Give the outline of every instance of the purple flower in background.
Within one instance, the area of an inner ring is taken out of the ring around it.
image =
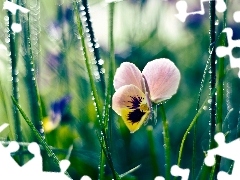
[[[52,103],[51,104],[50,109],[49,116],[43,119],[43,124],[45,132],[49,132],[53,130],[58,127],[60,123],[65,112],[66,107],[68,106],[71,100],[71,96],[69,95],[67,95],[56,101]]]
[[[63,8],[62,6],[58,6],[57,14],[56,15],[56,19],[55,19],[49,24],[48,29],[48,35],[52,38],[56,40],[61,40],[63,32],[64,26],[68,24],[70,24],[70,28],[73,20],[73,12],[71,7]]]
[[[47,55],[46,60],[47,58],[47,63],[50,69],[55,70],[58,68],[63,61],[63,54],[60,52],[49,52]]]
[[[73,12],[72,7],[67,7],[65,11],[65,20],[68,22],[73,20]]]
[[[235,23],[229,24],[229,27],[232,28],[233,32],[233,34],[232,39],[235,40],[240,39],[240,28],[239,24]]]
[[[52,40],[52,38],[56,40],[60,40],[62,35],[62,28],[60,24],[61,23],[57,21],[53,21],[55,22],[50,23],[48,27],[48,34],[51,38]]]
[[[195,14],[193,15],[191,15],[187,17],[185,24],[186,27],[193,30],[199,29],[202,25],[204,20],[204,16],[203,15]]]

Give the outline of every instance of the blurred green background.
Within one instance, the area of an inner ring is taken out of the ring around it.
[[[73,146],[70,157],[71,165],[68,171],[73,179],[79,179],[84,175],[88,175],[93,179],[97,179],[98,173],[100,146],[96,133],[99,128],[90,88],[89,80],[82,54],[79,37],[73,15],[72,2],[68,0],[42,1],[37,5],[37,0],[27,1],[26,7],[30,9],[30,17],[31,39],[33,49],[37,80],[43,107],[43,112],[45,125],[49,122],[55,112],[59,117],[60,123],[56,128],[49,125],[49,132],[45,132],[48,144],[56,148],[54,152],[61,160],[67,157],[69,147]],[[114,32],[116,67],[126,61],[134,63],[142,70],[148,61],[158,58],[169,58],[174,62],[181,72],[181,80],[178,92],[164,105],[169,125],[172,161],[172,165],[177,164],[178,152],[183,135],[196,113],[198,95],[203,74],[209,55],[209,31],[208,2],[204,3],[206,13],[202,15],[190,15],[183,24],[175,17],[177,13],[175,0],[129,0],[117,2],[115,6],[114,23]],[[119,116],[112,110],[111,114],[112,129],[111,150],[115,168],[119,174],[123,173],[141,164],[140,168],[124,178],[141,180],[154,179],[153,164],[150,155],[150,147],[146,129],[149,124],[153,126],[154,141],[160,175],[164,176],[164,153],[162,133],[162,125],[160,117],[156,124],[153,120],[131,135]],[[230,69],[228,56],[225,60],[224,99],[224,122],[223,129],[224,133],[228,133],[228,141],[237,137],[240,105],[240,81],[237,75],[238,69]],[[97,41],[103,65],[101,70],[107,82],[109,65],[108,30],[108,5],[105,1],[89,0],[89,7],[93,28]],[[11,126],[13,119],[11,104],[11,78],[9,52],[0,48],[0,122],[10,123],[9,133],[2,135],[4,139],[13,138],[13,130]],[[207,106],[197,123],[197,149],[196,166],[198,171],[203,162],[204,156],[204,151],[208,150],[209,116],[209,110]],[[26,69],[22,57],[24,53],[21,47],[22,41],[19,41],[19,59],[18,63],[19,75],[19,103],[31,118],[28,87],[26,80]],[[229,0],[228,5],[228,20],[227,25],[233,29],[235,39],[240,39],[240,24],[234,23],[232,16],[234,11],[239,10],[237,1]],[[192,160],[193,132],[190,132],[185,143],[181,168],[191,168]],[[0,43],[8,48],[5,16],[7,10],[0,10]],[[101,100],[104,103],[104,94],[94,60],[92,62],[92,69],[95,75],[95,80]],[[22,119],[22,130],[25,142],[33,142],[35,138],[27,124]],[[200,104],[209,96],[209,73],[207,73],[202,92]],[[200,10],[200,0],[188,1],[188,12]],[[217,30],[222,26],[222,14],[217,13]],[[111,172],[107,164],[106,169],[106,179],[111,179]],[[45,170],[51,170],[51,165],[45,163]],[[0,4],[0,9],[3,9],[3,0]],[[236,52],[235,57],[240,57],[240,53]],[[91,48],[89,54],[93,60]],[[231,113],[225,118],[229,110]]]

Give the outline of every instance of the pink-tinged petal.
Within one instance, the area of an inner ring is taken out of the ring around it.
[[[132,84],[136,86],[140,89],[142,89],[141,84],[142,79],[142,75],[140,71],[133,63],[125,62],[121,64],[119,68],[117,68],[116,73],[114,77],[114,81],[113,83],[115,90],[116,90],[125,85],[129,85]]]
[[[145,94],[137,87],[133,85],[127,85],[120,87],[114,94],[112,100],[112,107],[115,112],[121,116],[126,126],[127,126],[131,133],[132,133],[138,130],[142,125],[149,117],[150,113],[150,108],[147,102]]]
[[[158,103],[164,100],[171,98],[176,92],[178,88],[180,80],[180,73],[178,69],[173,62],[168,59],[164,58],[160,58],[162,59],[157,59],[147,63],[147,64],[143,70],[142,74],[143,74],[146,80],[150,93],[150,97],[153,102]]]

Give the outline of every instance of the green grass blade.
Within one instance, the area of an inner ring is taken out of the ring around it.
[[[31,116],[32,119],[35,126],[40,133],[44,136],[44,133],[42,125],[42,107],[41,105],[39,92],[36,80],[35,70],[35,66],[33,58],[34,58],[33,54],[32,49],[31,39],[29,14],[28,13],[28,18],[23,17],[23,26],[23,48],[25,53],[24,56],[23,56],[26,68],[26,80],[27,88],[30,100]],[[25,4],[24,1],[23,4]]]
[[[97,136],[101,146],[101,148],[103,151],[107,161],[109,165],[113,175],[114,180],[120,180],[121,178],[116,171],[114,167],[110,152],[109,151],[109,150],[105,143],[107,141],[106,137],[106,133],[105,135],[104,131],[101,131],[101,137],[97,132]]]
[[[41,135],[35,127],[31,120],[28,118],[26,114],[15,99],[11,96],[13,102],[16,107],[26,122],[29,126],[30,128],[33,132],[39,142],[44,148],[46,151],[48,155],[53,161],[58,168],[59,168],[59,163],[60,163],[58,159],[50,147],[47,143],[46,141]],[[65,174],[69,176],[69,175],[66,171]]]
[[[85,28],[88,29],[89,40],[91,47],[88,47],[93,49],[93,53],[96,63],[96,64],[98,71],[100,79],[101,89],[102,87],[102,92],[105,92],[105,84],[104,73],[102,71],[102,67],[103,67],[101,63],[101,59],[100,55],[99,48],[95,39],[95,36],[92,25],[91,18],[89,10],[89,5],[88,0],[82,0],[82,6],[84,7],[83,11],[85,12],[86,21],[85,22]]]
[[[151,161],[153,172],[153,178],[157,176],[161,175],[160,172],[160,168],[158,164],[158,158],[157,158],[155,145],[153,133],[153,128],[152,126],[148,126],[147,128],[147,132],[149,145],[150,155]]]
[[[96,84],[95,86],[92,70],[91,72],[90,61],[88,55],[85,38],[83,28],[82,22],[80,16],[78,9],[78,2],[75,0],[73,2],[74,10],[77,22],[78,33],[79,33],[82,49],[83,54],[88,75],[89,76],[90,84],[92,92],[96,106],[96,109],[100,124],[101,123],[102,118],[102,112],[99,97],[97,91]]]
[[[18,42],[18,34],[16,37],[10,27],[13,23],[13,17],[11,12],[9,11],[6,13],[8,14],[9,22],[9,28],[10,48],[10,52],[11,52],[10,56],[11,60],[12,80],[12,96],[16,99],[17,103],[19,101],[19,97],[18,82],[19,81],[18,76],[17,62],[18,60],[18,46],[17,48]],[[17,110],[15,106],[13,106],[14,124],[15,135],[15,139],[18,141],[22,141],[22,137],[21,126],[19,115]]]

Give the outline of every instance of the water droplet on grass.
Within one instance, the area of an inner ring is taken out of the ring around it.
[[[103,65],[104,64],[104,60],[100,59],[98,62],[99,65]]]

